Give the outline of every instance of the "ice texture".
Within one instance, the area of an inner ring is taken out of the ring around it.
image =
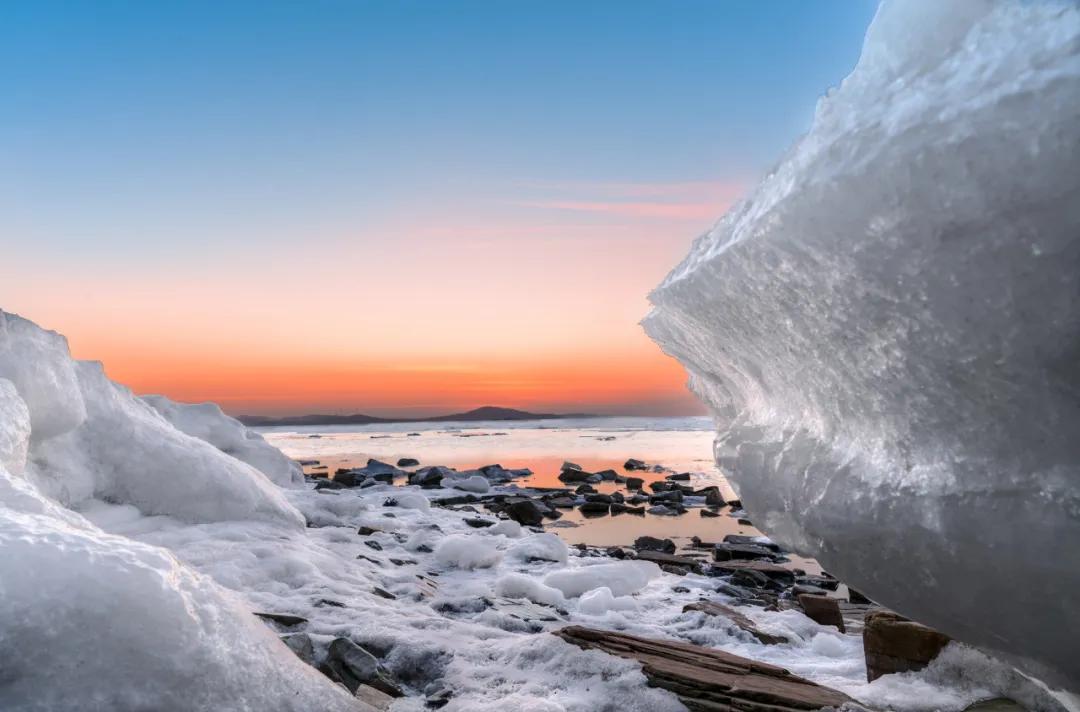
[[[237,420],[225,414],[216,403],[183,404],[175,402],[162,395],[146,395],[141,398],[178,430],[207,442],[222,451],[254,467],[279,486],[292,486],[303,484],[303,472],[299,464],[283,455],[281,451],[267,443],[260,434],[247,428]]]
[[[0,708],[13,712],[67,709],[98,711],[248,709],[291,711],[322,709],[338,711],[371,709],[342,693],[285,647],[240,598],[178,561],[168,550],[105,532],[79,512],[101,515],[101,520],[144,528],[217,525],[235,528],[261,527],[270,540],[304,532],[304,517],[263,474],[205,442],[182,433],[126,389],[107,380],[99,364],[72,360],[64,338],[17,316],[0,312],[0,545],[0,661]]]
[[[1080,586],[1080,188],[1080,10],[1074,2],[926,2],[884,3],[868,32],[860,61],[849,77],[820,100],[811,129],[752,193],[705,234],[651,296],[654,308],[643,324],[650,335],[688,369],[691,386],[719,420],[714,454],[757,525],[777,540],[818,559],[830,571],[880,602],[964,641],[996,651],[1054,687],[1080,688],[1080,656],[1075,655],[1080,618],[1075,592]]]

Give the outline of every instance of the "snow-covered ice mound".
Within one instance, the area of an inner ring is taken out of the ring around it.
[[[302,469],[298,463],[286,457],[282,452],[265,441],[262,435],[246,427],[237,420],[225,414],[216,403],[185,404],[175,402],[162,395],[147,395],[141,397],[179,431],[206,441],[226,453],[254,467],[280,486],[300,485],[304,481]]]
[[[878,12],[854,72],[819,102],[812,128],[756,190],[695,243],[689,255],[654,292],[645,330],[688,369],[692,387],[720,419],[715,455],[759,527],[892,608],[965,641],[995,650],[1054,686],[1080,688],[1080,656],[1075,655],[1080,627],[1080,403],[1080,10],[1074,2],[886,2]]]
[[[0,312],[0,661],[0,707],[6,711],[78,709],[83,710],[364,710],[287,649],[249,610],[242,600],[180,562],[164,549],[105,533],[76,511],[123,510],[128,522],[262,526],[281,536],[304,531],[304,518],[261,472],[176,429],[150,407],[105,377],[99,364],[72,361],[64,339],[17,316]]]

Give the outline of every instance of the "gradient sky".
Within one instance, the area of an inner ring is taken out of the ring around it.
[[[425,414],[489,404],[548,410],[659,414],[703,412],[684,387],[685,376],[640,331],[648,294],[700,234],[808,127],[816,99],[853,67],[876,3],[864,0],[758,2],[749,0],[372,2],[340,0],[225,2],[11,0],[0,5],[0,306],[68,335],[75,356],[104,361],[109,375],[141,392],[161,392],[180,400],[217,400],[231,413],[342,412]]]

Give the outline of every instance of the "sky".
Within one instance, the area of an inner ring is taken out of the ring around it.
[[[649,292],[682,257],[692,241],[743,196],[810,124],[816,100],[853,68],[876,3],[865,0],[458,1],[262,0],[257,2],[12,0],[0,5],[0,305],[66,335],[75,357],[103,361],[109,375],[140,393],[162,393],[183,401],[216,400],[230,413],[364,412],[379,415],[428,415],[490,404],[541,411],[668,415],[705,412],[685,387],[685,373],[640,331]]]

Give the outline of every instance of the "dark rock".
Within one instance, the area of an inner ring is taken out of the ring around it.
[[[480,518],[467,518],[462,521],[470,527],[475,528],[485,528],[493,526],[495,523],[494,521]]]
[[[724,536],[723,543],[727,544],[742,545],[751,545],[766,548],[777,554],[783,553],[780,546],[772,542],[762,542],[759,537],[735,534],[729,534]]]
[[[563,469],[559,474],[558,479],[564,482],[570,483],[577,482],[593,482],[600,481],[600,477],[590,472],[585,472],[579,469]]]
[[[677,490],[673,491],[662,492],[654,494],[649,497],[649,504],[655,504],[680,503],[684,500],[684,494],[680,491]]]
[[[595,502],[587,501],[580,506],[579,510],[582,514],[595,516],[607,514],[610,512],[610,504],[605,502]]]
[[[390,558],[389,561],[395,565],[400,566],[412,564],[416,564],[417,562],[416,560],[408,559]]]
[[[471,494],[462,495],[442,498],[433,501],[433,503],[439,506],[455,506],[480,502],[481,498]]]
[[[634,471],[648,470],[648,466],[642,461],[631,458],[626,461],[623,466],[625,470]]]
[[[838,708],[854,701],[843,693],[814,683],[794,675],[782,668],[754,661],[715,649],[679,642],[651,639],[569,625],[556,631],[555,635],[586,650],[595,649],[620,657],[638,661],[650,685],[666,689],[676,694],[685,706],[697,712],[732,710],[765,710],[772,712],[789,712],[830,707]]]
[[[397,462],[397,467],[401,468],[404,467],[412,467],[417,466],[420,464],[418,460],[413,458],[400,458]]]
[[[722,543],[716,545],[712,552],[714,560],[719,562],[737,560],[772,560],[774,556],[774,552],[767,548],[753,544],[738,544]]]
[[[613,492],[610,496],[612,502],[616,502],[621,503],[625,501],[625,496],[620,492]]]
[[[314,605],[317,607],[325,607],[344,608],[346,607],[344,603],[330,599],[321,598],[316,601]]]
[[[358,535],[363,536],[371,536],[371,535],[381,531],[367,526],[361,526],[358,530]]]
[[[289,614],[285,614],[262,612],[254,612],[255,615],[265,620],[269,620],[283,626],[290,627],[302,624],[309,621],[303,617]]]
[[[638,507],[623,505],[613,505],[613,513],[615,507],[618,506],[620,510],[620,513],[625,513],[627,514],[644,516],[645,512],[645,507]]]
[[[740,525],[747,526],[753,526],[753,522],[750,520],[743,518],[738,518],[736,522]]]
[[[562,470],[574,470],[581,471],[582,469],[581,465],[568,461],[564,461],[560,468]]]
[[[700,517],[711,518],[715,518],[721,516],[717,512],[706,509],[702,509],[700,512]]]
[[[848,592],[849,594],[848,599],[851,604],[868,605],[875,603],[870,599],[868,598],[860,592],[848,586]]]
[[[509,504],[504,511],[509,518],[523,525],[530,526],[539,526],[543,524],[544,511],[535,501],[529,500],[519,500]]]
[[[383,549],[382,545],[379,542],[372,539],[366,539],[363,543],[373,549],[377,551],[382,551]]]
[[[393,697],[402,697],[403,693],[394,679],[370,652],[346,638],[337,638],[329,645],[326,664],[353,694],[363,683]]]
[[[602,502],[600,503],[610,504],[613,500],[611,495],[603,494],[585,494],[585,502],[591,503]]]
[[[691,477],[690,473],[675,473],[673,474],[667,475],[666,479],[670,481],[689,481]]]
[[[644,481],[642,478],[634,477],[626,477],[626,488],[629,490],[641,490],[644,485]]]
[[[453,695],[452,691],[448,688],[444,687],[428,695],[425,700],[425,706],[430,709],[439,709],[447,705],[450,701]]]
[[[571,509],[577,504],[574,498],[567,496],[563,496],[561,497],[555,497],[547,500],[549,505],[556,508]]]
[[[372,590],[373,593],[383,598],[390,600],[396,600],[397,596],[379,587],[373,587]]]
[[[334,490],[347,488],[345,484],[337,480],[321,479],[315,484],[314,490],[320,490],[329,489]]]
[[[649,488],[654,492],[660,493],[661,492],[667,492],[675,489],[675,485],[672,483],[665,480],[657,480],[649,483]]]
[[[795,579],[797,585],[811,586],[829,591],[834,591],[838,590],[840,581],[830,577],[804,576],[799,576]]]
[[[584,494],[595,493],[598,491],[589,484],[583,484],[576,488],[575,493],[578,494]]]
[[[452,475],[454,471],[448,468],[440,466],[430,466],[421,468],[410,475],[408,480],[409,484],[419,486],[423,488],[434,488],[439,487],[444,479]]]
[[[599,471],[595,473],[595,474],[605,481],[614,481],[618,478],[618,474],[614,470],[608,469],[606,470]]]
[[[606,550],[607,556],[618,559],[626,559],[626,554],[625,550],[621,547],[614,546],[616,547],[610,547]]]
[[[670,554],[674,554],[677,547],[671,539],[661,539],[650,536],[640,536],[635,541],[633,545],[634,549],[640,551],[657,551]]]
[[[950,641],[948,637],[926,626],[906,619],[892,611],[876,610],[868,613],[864,620],[863,639],[868,682],[887,674],[921,670],[933,660]]]
[[[734,510],[741,510],[743,507],[741,500],[735,499],[727,502],[728,507],[729,506]]]
[[[737,572],[752,571],[762,575],[775,582],[787,586],[794,585],[795,574],[790,570],[773,563],[762,561],[730,560],[732,561],[718,562],[713,565],[714,570],[730,574]]]
[[[639,493],[631,496],[625,500],[627,503],[635,505],[640,504],[647,503],[649,500],[648,496]]]
[[[672,566],[697,573],[701,572],[701,562],[696,559],[653,550],[641,550],[636,553],[639,560],[650,561],[662,566]]]
[[[797,595],[798,603],[808,617],[821,625],[834,626],[842,633],[846,632],[844,621],[839,608],[837,600],[826,596],[802,594]]]
[[[762,643],[768,645],[785,644],[790,641],[785,637],[766,633],[757,628],[749,618],[730,607],[718,602],[706,601],[695,603],[684,606],[683,611],[699,611],[708,615],[726,618],[732,622],[736,627],[750,634]]]
[[[301,660],[310,665],[314,665],[315,656],[315,652],[313,643],[310,637],[305,633],[294,633],[285,635],[280,638]]]

